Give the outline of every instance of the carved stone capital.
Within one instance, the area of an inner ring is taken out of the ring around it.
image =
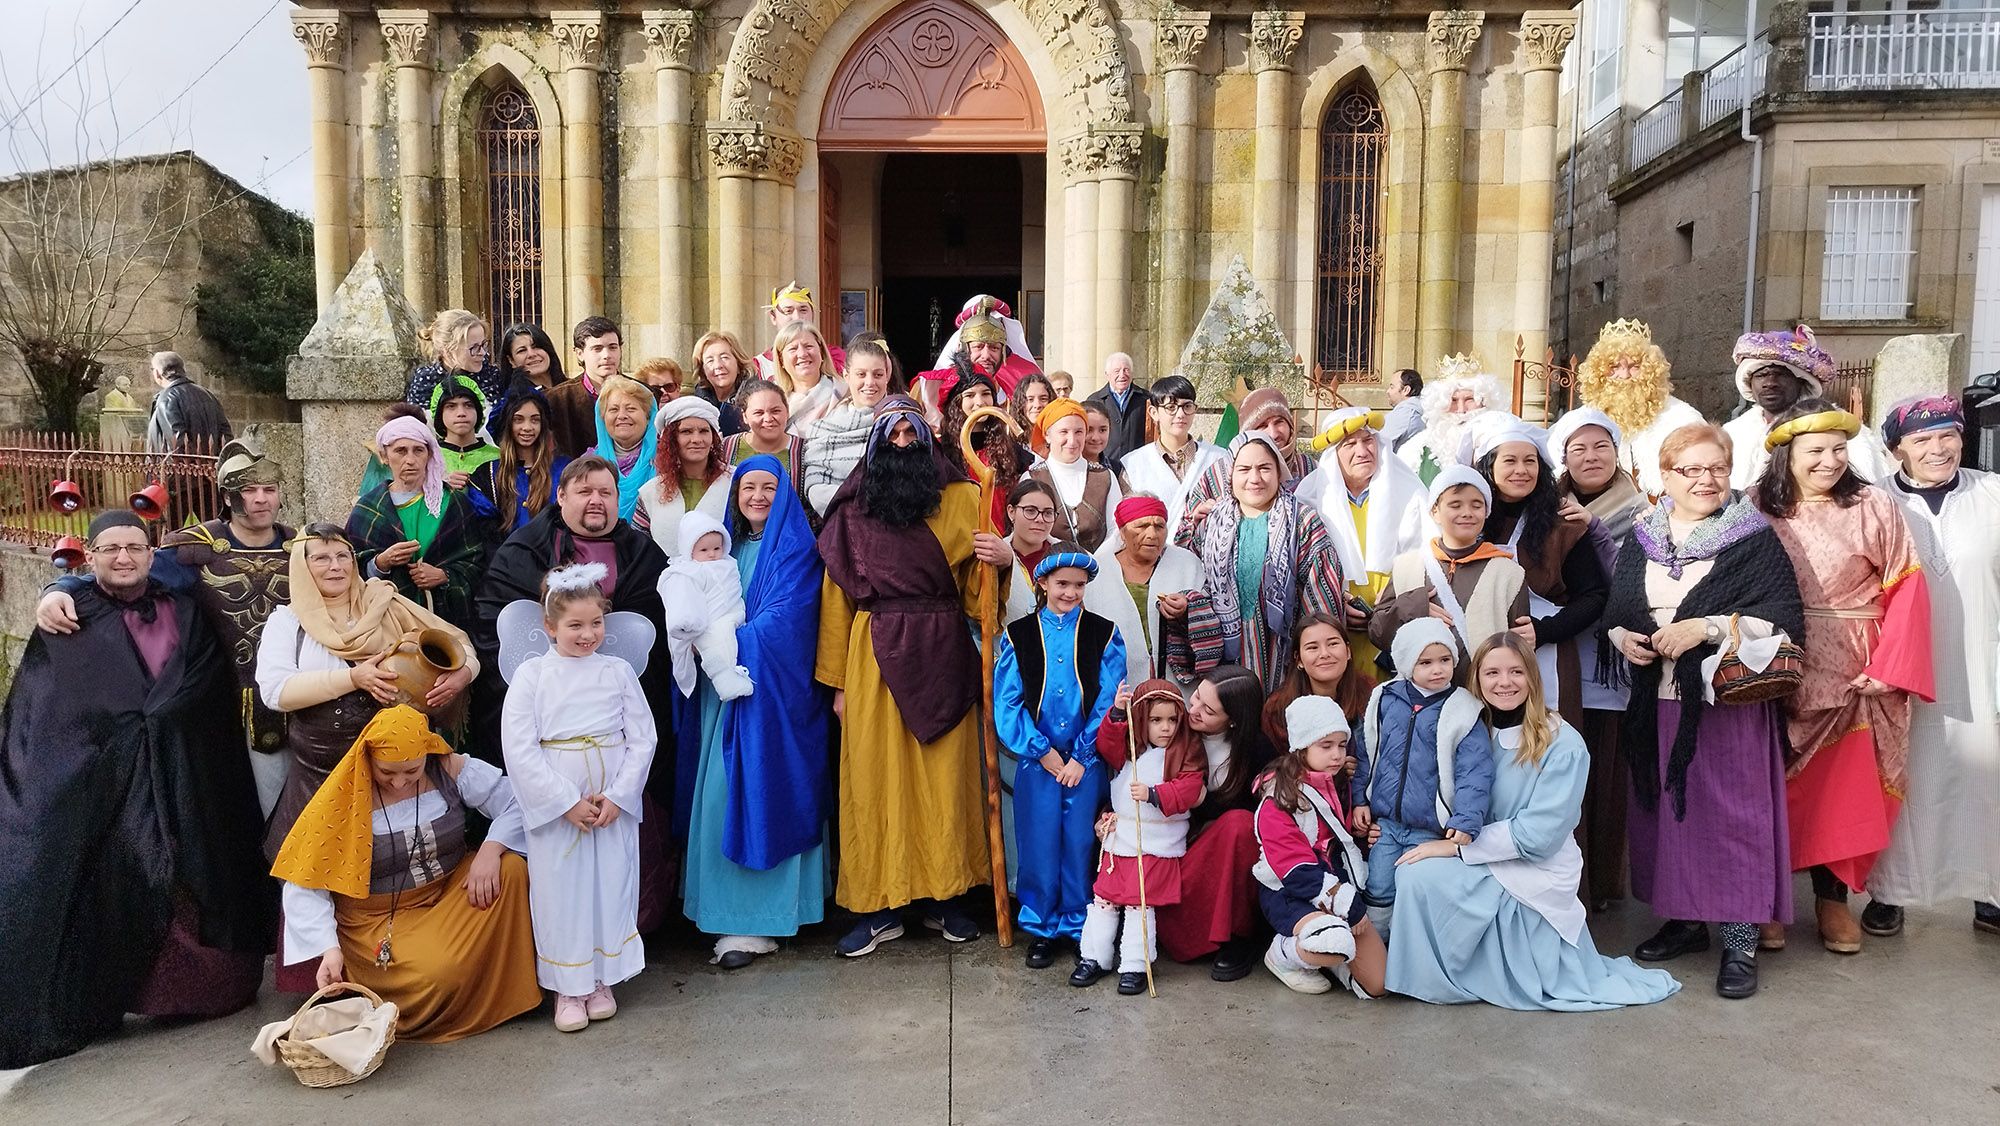
[[[1209,12],[1174,9],[1157,21],[1157,58],[1159,68],[1163,71],[1196,69],[1198,59],[1206,42],[1211,17]]]
[[[689,10],[648,10],[643,13],[643,29],[649,57],[657,67],[685,70],[691,69],[692,54],[696,38],[696,14]]]
[[[761,123],[733,121],[711,121],[707,127],[707,148],[712,161],[721,174],[778,180],[787,184],[794,182],[802,164],[803,156],[803,141],[796,135],[771,129]]]
[[[1252,64],[1253,71],[1277,70],[1289,70],[1301,39],[1306,16],[1304,12],[1266,11],[1252,13],[1250,36]]]
[[[1574,10],[1544,10],[1524,12],[1521,22],[1523,70],[1559,70],[1565,52],[1576,34],[1577,14]]]
[[[1475,45],[1480,38],[1485,14],[1482,10],[1434,10],[1429,17],[1427,32],[1428,65],[1431,72],[1463,70]]]
[[[1136,178],[1143,146],[1143,127],[1138,125],[1094,124],[1059,141],[1058,150],[1065,181],[1077,182],[1110,177],[1121,178]]]
[[[436,28],[436,19],[431,12],[419,10],[381,10],[377,14],[389,61],[396,67],[426,67],[430,65]]]
[[[309,66],[344,68],[346,62],[347,32],[347,17],[338,10],[299,9],[291,12],[292,32],[294,37],[306,50]]]
[[[604,47],[603,33],[606,17],[602,11],[586,10],[557,10],[550,13],[554,36],[560,47],[565,69],[601,69],[603,65]]]

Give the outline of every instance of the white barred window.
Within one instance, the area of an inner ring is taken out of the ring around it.
[[[1829,190],[1825,223],[1820,316],[1824,320],[1903,319],[1909,315],[1913,302],[1919,190],[1911,187],[1836,187]]]

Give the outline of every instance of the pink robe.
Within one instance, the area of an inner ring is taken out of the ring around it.
[[[1863,888],[1877,856],[1886,847],[1902,800],[1909,749],[1912,697],[1934,700],[1928,587],[1900,507],[1885,492],[1872,486],[1849,508],[1830,501],[1802,502],[1792,518],[1772,522],[1796,569],[1806,616],[1804,681],[1785,706],[1791,753],[1786,772],[1793,870],[1825,865],[1850,888]],[[1864,696],[1849,683],[1862,672],[1892,688],[1886,695]]]

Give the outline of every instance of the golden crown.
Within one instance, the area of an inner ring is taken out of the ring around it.
[[[1631,318],[1622,318],[1606,324],[1600,332],[1598,344],[1614,346],[1621,353],[1628,350],[1643,350],[1652,344],[1650,328],[1645,322]]]
[[[1443,380],[1475,378],[1485,374],[1484,366],[1474,357],[1468,353],[1459,353],[1444,357],[1438,364],[1435,378]]]

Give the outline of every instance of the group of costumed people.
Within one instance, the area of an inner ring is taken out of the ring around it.
[[[443,313],[427,333],[434,353],[374,436],[371,470],[344,522],[277,523],[284,481],[252,439],[221,451],[222,515],[151,541],[142,520],[113,510],[90,525],[87,573],[52,583],[7,700],[0,833],[16,860],[0,878],[0,986],[20,1011],[0,1032],[0,1068],[54,1059],[115,1031],[128,1015],[206,1018],[250,1005],[272,953],[280,990],[359,984],[398,1004],[400,1038],[451,1041],[545,1006],[568,1033],[605,1019],[678,913],[725,970],[747,967],[839,909],[838,954],[861,958],[918,923],[956,943],[1004,920],[1037,970],[1070,956],[1068,983],[1142,993],[1156,961],[1201,962],[1222,982],[1265,968],[1289,989],[1573,1011],[1658,1002],[1681,987],[1658,963],[1720,945],[1719,994],[1754,994],[1759,954],[1786,944],[1795,871],[1809,871],[1820,942],[1841,954],[1902,929],[1904,910],[1971,898],[1977,927],[2000,932],[2000,843],[1994,837],[2000,480],[1963,466],[1965,419],[1949,397],[1897,403],[1877,435],[1822,397],[1833,364],[1806,329],[1745,335],[1734,350],[1745,413],[1718,428],[1674,396],[1667,360],[1638,321],[1608,325],[1580,372],[1583,403],[1544,431],[1508,413],[1476,362],[1454,356],[1432,380],[1398,372],[1396,413],[1344,407],[1308,424],[1276,390],[1253,391],[1226,446],[1198,438],[1196,389],[1177,374],[1142,385],[1121,353],[1082,402],[1037,369],[1004,302],[973,298],[936,368],[908,377],[879,335],[828,345],[806,289],[772,294],[773,349],[755,358],[726,332],[704,335],[690,360],[625,364],[617,325],[592,316],[573,332],[574,377],[539,328],[511,326],[495,353],[477,316]],[[1598,952],[1586,921],[1631,893],[1664,922],[1628,959]]]

